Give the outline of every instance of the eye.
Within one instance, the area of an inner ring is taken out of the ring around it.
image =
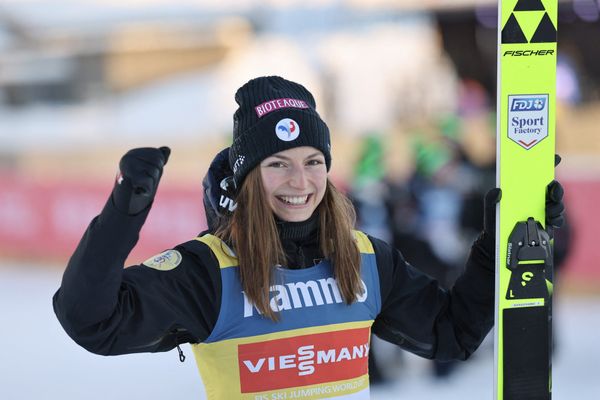
[[[286,166],[284,162],[280,161],[273,161],[271,162],[270,162],[265,166],[269,167],[278,168],[282,168]]]
[[[312,166],[316,166],[324,164],[324,161],[320,159],[311,159],[307,161],[307,165]]]

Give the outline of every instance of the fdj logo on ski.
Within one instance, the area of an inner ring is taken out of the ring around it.
[[[548,136],[548,94],[541,95],[509,95],[508,104],[509,104],[508,123],[508,135],[510,139],[514,141],[522,147],[529,150],[543,139]]]

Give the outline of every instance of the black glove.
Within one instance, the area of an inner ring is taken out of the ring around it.
[[[546,212],[546,226],[551,226],[555,228],[559,228],[563,226],[564,222],[564,213],[565,207],[563,201],[564,190],[559,182],[554,180],[547,186],[546,199],[546,204],[545,208]]]
[[[229,148],[225,148],[217,154],[211,163],[202,183],[203,187],[203,202],[208,226],[211,231],[217,228],[221,221],[229,217],[233,212],[237,205],[235,201],[236,197],[236,186],[233,179],[233,173],[229,165]]]
[[[484,233],[486,236],[495,240],[496,220],[496,205],[501,199],[502,193],[500,188],[492,188],[485,194],[484,201],[484,219],[483,223],[484,229]]]
[[[546,227],[561,228],[564,223],[564,215],[565,207],[563,201],[564,190],[558,181],[554,180],[547,186],[545,208],[546,222]],[[554,167],[558,166],[561,161],[561,156],[555,153]]]
[[[129,215],[135,215],[149,207],[155,196],[164,166],[168,161],[171,149],[167,147],[161,147],[159,148],[138,148],[128,151],[121,159],[119,165],[119,171],[112,194],[113,203],[118,210]]]
[[[564,213],[565,207],[563,201],[564,190],[558,181],[554,180],[547,185],[545,205],[545,221],[546,227],[561,228],[564,223]],[[487,236],[491,237],[495,237],[495,208],[496,204],[501,198],[501,190],[498,188],[493,188],[486,193],[484,200],[484,231]],[[561,162],[561,158],[557,153],[555,156],[555,168]]]
[[[554,228],[561,228],[564,224],[564,215],[565,207],[563,201],[564,190],[559,182],[554,180],[547,186],[546,197],[546,203],[545,207],[546,215],[546,227],[550,226]],[[555,156],[555,167],[559,165],[561,161],[561,157],[557,154]]]

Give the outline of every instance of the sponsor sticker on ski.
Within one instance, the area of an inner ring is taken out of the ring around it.
[[[541,94],[539,95],[509,95],[508,130],[508,137],[526,150],[530,149],[548,136],[548,94]]]
[[[298,387],[357,378],[366,374],[368,370],[369,328],[358,328],[343,331],[313,334],[249,344],[238,345],[238,360],[242,393],[260,392],[288,387]]]

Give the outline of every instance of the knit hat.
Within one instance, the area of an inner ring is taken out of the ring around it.
[[[276,76],[254,78],[238,89],[235,95],[235,99],[239,106],[233,117],[233,140],[229,154],[229,163],[234,174],[234,180],[238,189],[249,172],[265,158],[281,151],[302,146],[311,146],[319,150],[324,154],[328,171],[331,164],[329,129],[317,113],[315,101],[311,93],[303,86]]]

